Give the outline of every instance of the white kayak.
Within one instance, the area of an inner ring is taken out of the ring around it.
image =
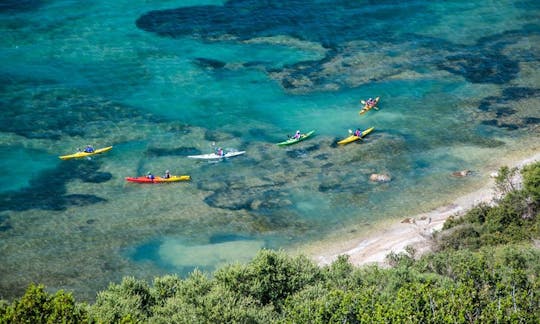
[[[219,155],[214,153],[198,155],[191,155],[187,156],[188,158],[199,159],[209,160],[216,159],[228,158],[244,154],[247,151],[231,151],[223,155]]]

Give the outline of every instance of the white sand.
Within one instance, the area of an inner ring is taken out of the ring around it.
[[[416,249],[416,256],[429,251],[432,246],[432,234],[441,229],[447,218],[453,215],[459,215],[482,202],[491,203],[494,197],[494,182],[493,180],[483,188],[459,198],[449,205],[437,209],[430,212],[407,218],[399,222],[393,223],[379,231],[375,231],[355,240],[328,247],[327,251],[319,252],[315,259],[321,265],[331,264],[339,255],[348,254],[350,262],[355,265],[374,264],[385,265],[386,256],[391,252],[398,253],[403,252],[408,245]],[[521,168],[525,165],[533,162],[540,161],[540,152],[532,157],[509,165],[509,166]]]

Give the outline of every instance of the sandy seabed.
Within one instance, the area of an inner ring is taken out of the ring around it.
[[[408,245],[415,250],[417,256],[431,250],[433,233],[441,230],[445,221],[451,216],[459,216],[480,203],[492,203],[495,197],[494,186],[494,180],[497,170],[493,170],[490,181],[480,189],[460,197],[451,203],[428,212],[388,223],[383,226],[364,235],[345,241],[331,243],[322,248],[320,247],[309,253],[319,265],[326,265],[331,263],[341,255],[348,255],[351,263],[356,266],[371,264],[386,265],[386,256],[392,252],[397,253],[404,252]],[[540,161],[540,153],[536,149],[537,153],[525,159],[517,161],[506,161],[505,166],[521,168],[528,164]],[[521,177],[515,181],[521,183]]]

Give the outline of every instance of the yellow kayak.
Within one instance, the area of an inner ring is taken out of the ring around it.
[[[361,138],[372,132],[374,129],[374,127],[372,127],[366,130],[361,133],[361,136],[352,135],[338,142],[338,144],[347,144],[360,139]]]
[[[59,156],[60,159],[65,160],[76,158],[81,158],[90,156],[106,152],[112,149],[114,147],[112,146],[111,146],[103,148],[94,150],[95,151],[90,153],[84,152],[78,152],[73,154],[61,156]]]
[[[378,104],[380,97],[376,97],[374,101],[375,101],[375,103],[371,105],[369,105],[364,101],[362,99],[361,103],[365,105],[363,107],[360,111],[359,114],[363,114],[372,109],[373,108],[375,108],[377,111],[376,105]]]

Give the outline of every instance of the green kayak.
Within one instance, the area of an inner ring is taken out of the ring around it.
[[[311,136],[315,131],[316,130],[313,130],[309,132],[300,136],[300,138],[289,138],[288,140],[275,144],[279,146],[284,146],[294,144],[304,140]]]

